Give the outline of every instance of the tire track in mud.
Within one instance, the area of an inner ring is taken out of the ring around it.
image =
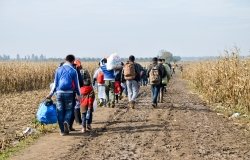
[[[200,99],[197,94],[193,94],[188,91],[186,82],[175,77],[174,82],[168,91],[168,94],[166,98],[169,103],[172,104],[169,119],[170,139],[169,144],[170,148],[170,159],[250,159],[250,147],[246,144],[250,144],[250,137],[249,132],[233,124],[233,121],[230,121],[226,118],[220,117],[222,116],[217,116],[215,112],[211,111],[205,102]]]
[[[114,115],[110,116],[103,128],[97,129],[98,134],[96,137],[92,137],[87,140],[86,139],[82,140],[79,144],[73,147],[70,153],[72,153],[66,157],[61,159],[127,159],[165,159],[169,156],[167,151],[169,146],[168,145],[169,142],[168,119],[165,118],[169,116],[169,109],[152,109],[151,104],[150,96],[148,93],[149,87],[145,88],[141,88],[141,93],[136,106],[136,109],[125,112],[124,107],[125,103],[121,104],[120,107],[116,111]]]
[[[151,108],[151,102],[150,87],[142,87],[135,109],[128,112],[124,109],[128,104],[126,100],[121,101],[115,109],[105,108],[101,108],[94,114],[93,125],[93,131],[83,134],[77,132],[73,134],[70,141],[64,140],[71,137],[57,137],[60,135],[51,136],[50,141],[47,140],[47,145],[51,145],[50,149],[54,149],[51,152],[57,155],[42,155],[37,153],[41,150],[43,151],[43,147],[38,144],[33,148],[31,147],[28,153],[37,154],[36,156],[45,159],[69,159],[82,160],[84,159],[97,160],[103,159],[116,160],[124,159],[129,160],[135,160],[139,159],[144,160],[173,160],[179,159],[183,160],[188,159],[194,160],[198,159],[240,159],[250,159],[250,134],[243,127],[234,125],[234,122],[223,117],[210,110],[206,103],[200,99],[198,95],[191,93],[187,87],[187,82],[175,75],[168,87],[167,93],[164,97],[164,102],[155,109]],[[64,146],[52,145],[56,138],[59,145],[61,138],[65,142]],[[69,149],[62,148],[69,145]]]

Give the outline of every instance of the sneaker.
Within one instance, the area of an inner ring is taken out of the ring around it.
[[[156,108],[156,104],[154,103],[152,103],[152,107],[155,108]]]
[[[123,99],[123,95],[120,95],[119,98],[121,101]]]
[[[65,134],[69,134],[69,124],[66,122],[63,123],[64,127],[64,132]]]
[[[83,133],[87,132],[86,131],[86,128],[84,126],[81,131]]]
[[[65,133],[64,132],[60,132],[61,137],[62,136],[65,136]]]

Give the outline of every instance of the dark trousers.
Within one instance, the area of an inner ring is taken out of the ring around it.
[[[81,108],[75,108],[74,111],[74,119],[76,123],[81,124],[82,122],[81,114],[80,109]]]
[[[70,128],[73,128],[73,124],[75,119],[75,115],[74,117],[75,113],[74,115],[75,109],[76,101],[74,98],[73,104],[72,102],[73,107],[72,108],[72,112],[69,124]],[[75,93],[74,96],[75,97]]]

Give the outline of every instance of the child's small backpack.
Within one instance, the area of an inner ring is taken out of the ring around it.
[[[99,71],[97,77],[97,82],[100,84],[104,84],[104,73],[101,71]]]
[[[155,85],[160,84],[160,79],[159,68],[157,64],[155,67],[154,65],[149,74],[150,85],[151,84]]]
[[[84,69],[81,69],[80,71],[83,81],[83,86],[87,86],[91,85],[91,80],[90,75],[88,71]]]
[[[130,63],[126,63],[124,67],[124,76],[125,80],[131,80],[135,79],[136,75],[135,69],[135,65],[136,64],[132,63],[128,62]]]

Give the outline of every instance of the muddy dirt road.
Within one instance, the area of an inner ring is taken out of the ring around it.
[[[147,160],[154,159],[158,160],[169,159],[244,159],[250,159],[250,133],[245,129],[235,125],[233,121],[218,115],[209,108],[197,95],[190,92],[187,88],[187,83],[179,78],[175,76],[168,88],[168,92],[164,99],[164,103],[159,105],[157,109],[151,108],[149,87],[142,88],[136,109],[126,112],[124,108],[127,104],[124,100],[115,109],[105,108],[99,108],[94,116],[93,131],[83,134],[77,131],[68,136],[60,137],[58,133],[53,133],[39,139],[36,143],[11,159],[62,159],[66,160],[71,159],[79,160],[90,159],[96,160],[103,159],[109,159],[113,160],[124,159],[138,159]],[[80,126],[76,129],[80,130]]]

